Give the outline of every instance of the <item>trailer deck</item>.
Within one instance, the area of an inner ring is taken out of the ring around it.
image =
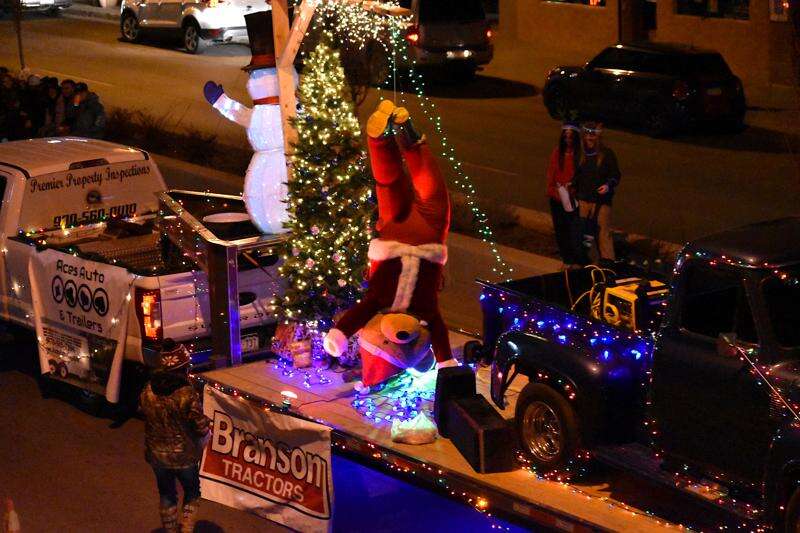
[[[485,512],[499,513],[527,524],[543,526],[564,531],[659,531],[683,527],[658,518],[612,497],[613,488],[605,484],[595,485],[573,484],[544,480],[524,468],[509,473],[477,474],[449,440],[441,438],[429,445],[410,445],[393,442],[390,437],[391,419],[397,415],[398,405],[407,399],[399,389],[387,389],[357,398],[351,383],[345,383],[340,374],[330,370],[298,369],[286,368],[271,359],[207,372],[196,376],[200,380],[232,392],[277,405],[283,402],[282,392],[289,391],[297,395],[288,409],[295,414],[330,426],[333,430],[333,452],[342,453],[443,491]],[[525,382],[515,382],[508,394],[509,404],[503,413],[508,419],[512,416],[517,394]],[[482,368],[477,373],[478,391],[488,397],[489,379],[488,369]],[[451,332],[455,353],[459,354],[468,337]],[[421,409],[432,411],[433,404],[423,391],[419,400]],[[435,371],[427,378],[435,382]]]

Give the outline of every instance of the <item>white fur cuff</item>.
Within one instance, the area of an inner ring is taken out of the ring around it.
[[[325,336],[323,340],[323,347],[327,353],[334,357],[340,357],[346,350],[348,346],[348,340],[344,333],[340,329],[332,328]]]
[[[380,261],[402,257],[413,257],[426,260],[438,264],[445,264],[447,260],[447,248],[444,244],[436,243],[429,243],[415,246],[395,241],[389,241],[381,239],[373,239],[370,243],[368,253],[369,260]]]
[[[437,362],[437,370],[439,369],[451,367],[455,367],[460,366],[458,362],[455,358],[451,358],[447,360],[442,362]]]

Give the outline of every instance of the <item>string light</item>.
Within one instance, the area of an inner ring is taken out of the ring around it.
[[[463,195],[465,204],[472,214],[476,230],[482,241],[486,244],[494,259],[494,264],[491,271],[501,280],[510,280],[514,270],[503,258],[499,250],[486,213],[481,209],[476,200],[476,189],[471,179],[464,169],[462,163],[457,156],[455,149],[450,143],[444,131],[441,118],[436,111],[436,104],[424,94],[424,81],[422,75],[416,68],[416,61],[409,56],[403,37],[404,33],[400,27],[392,27],[391,32],[391,49],[386,48],[390,61],[394,81],[394,77],[398,68],[398,52],[400,57],[400,64],[408,65],[408,75],[414,92],[423,115],[433,127],[438,136],[441,147],[443,158],[447,161],[455,175],[453,181],[456,186]],[[405,96],[400,94],[400,100],[404,102]],[[386,79],[383,85],[387,86],[390,80]]]

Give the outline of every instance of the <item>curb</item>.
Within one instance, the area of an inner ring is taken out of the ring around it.
[[[169,174],[170,183],[177,188],[193,189],[196,176],[203,176],[207,181],[215,184],[216,191],[228,194],[241,194],[243,177],[158,154],[151,154],[158,164],[164,174]],[[552,219],[548,213],[513,205],[508,205],[521,227],[540,233],[549,234],[553,232]],[[658,240],[644,235],[614,230],[628,243],[645,241],[670,253],[676,254],[683,248],[681,244]],[[551,262],[556,260],[505,246],[498,245],[503,252],[505,258],[510,250]],[[451,197],[455,203],[465,203],[465,196],[458,192],[451,192]],[[484,246],[479,239],[473,239]],[[540,262],[535,260],[531,264]]]
[[[72,18],[96,20],[106,22],[119,22],[119,7],[109,8],[103,8],[82,3],[74,3],[73,5],[63,10],[61,14],[65,17]]]

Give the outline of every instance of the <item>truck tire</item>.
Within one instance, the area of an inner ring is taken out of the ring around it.
[[[565,87],[563,83],[555,82],[548,88],[546,97],[544,101],[547,110],[552,119],[565,120],[575,117],[571,115],[577,115],[577,110],[573,105]]]
[[[480,341],[474,340],[466,342],[463,348],[463,360],[468,364],[481,362],[484,357],[484,346]]]
[[[662,138],[667,137],[673,134],[675,130],[674,116],[668,106],[658,101],[651,101],[645,107],[645,128],[648,135],[654,138]]]
[[[524,453],[541,474],[564,467],[574,458],[579,448],[579,432],[577,416],[573,408],[563,396],[548,385],[537,383],[529,383],[522,391],[516,406],[515,417],[517,432]]]
[[[800,488],[796,488],[792,494],[787,504],[783,522],[782,530],[787,533],[795,533],[800,531]]]

